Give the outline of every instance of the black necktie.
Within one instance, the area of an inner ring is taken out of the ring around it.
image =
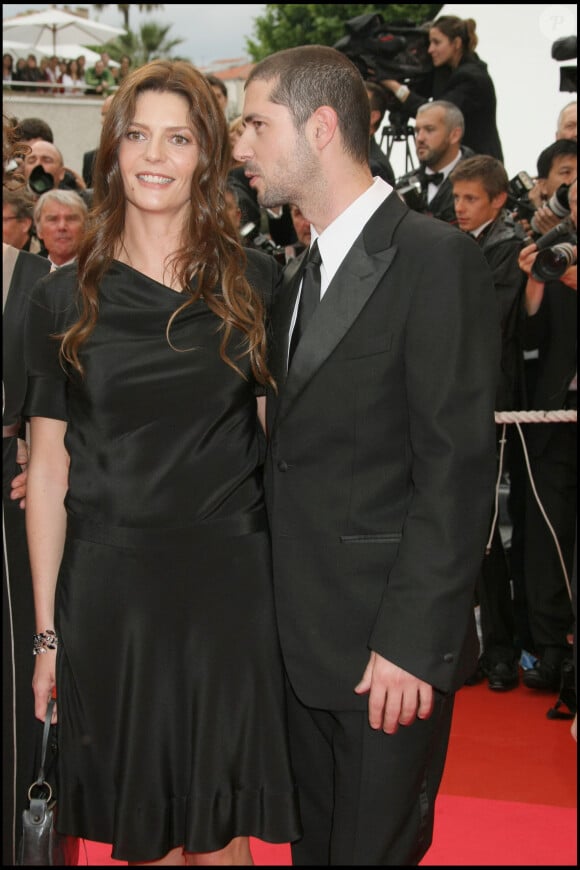
[[[316,239],[310,250],[305,267],[296,321],[290,342],[289,364],[308,322],[320,300],[321,281],[320,268],[322,261],[318,246],[318,242]]]
[[[438,186],[441,184],[444,179],[444,172],[438,172],[429,174],[422,172],[420,176],[420,182],[422,191],[426,191],[430,183]]]

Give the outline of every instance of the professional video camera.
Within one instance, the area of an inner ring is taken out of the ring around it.
[[[556,40],[552,45],[551,53],[554,60],[563,61],[577,58],[577,35],[568,36]],[[577,92],[577,66],[567,66],[565,67],[560,67],[560,83],[559,90],[563,92]]]
[[[404,82],[414,90],[428,98],[430,94],[431,79],[433,67],[428,51],[429,37],[428,30],[407,21],[400,22],[395,25],[387,24],[379,13],[368,13],[351,19],[345,23],[347,34],[334,44],[334,48],[339,50],[352,60],[366,80],[379,82],[384,79],[394,79]],[[401,105],[394,95],[388,92],[389,99],[387,108],[397,110]]]
[[[531,270],[532,277],[539,281],[547,281],[556,280],[563,276],[568,268],[577,262],[576,250],[577,242],[577,235],[570,220],[566,219],[538,239],[536,243],[539,252],[537,255]]]

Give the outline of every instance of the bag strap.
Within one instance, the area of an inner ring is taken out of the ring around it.
[[[55,700],[51,698],[48,704],[44,723],[40,767],[35,785],[43,785],[45,780],[45,763],[52,716],[55,704]]]

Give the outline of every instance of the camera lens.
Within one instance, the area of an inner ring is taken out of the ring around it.
[[[539,251],[535,260],[531,272],[533,278],[542,282],[558,279],[565,273],[568,268],[576,262],[576,258],[573,245],[568,243],[565,243]]]
[[[41,165],[37,165],[32,171],[28,179],[28,185],[35,194],[40,195],[54,187],[54,177],[45,171]]]

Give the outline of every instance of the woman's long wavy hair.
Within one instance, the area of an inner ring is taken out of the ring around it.
[[[266,338],[263,300],[245,278],[246,254],[227,215],[225,193],[231,154],[226,120],[211,88],[203,75],[188,62],[158,60],[136,69],[122,82],[105,117],[95,164],[93,202],[88,228],[78,254],[79,318],[62,336],[61,357],[82,374],[80,349],[95,328],[99,311],[99,285],[114,256],[124,232],[126,199],[118,161],[119,145],[134,119],[137,97],[147,91],[173,93],[182,96],[189,104],[189,119],[199,145],[199,159],[192,179],[190,216],[183,229],[182,243],[167,266],[173,269],[187,298],[170,319],[167,326],[167,339],[169,343],[172,323],[183,310],[202,298],[209,309],[221,319],[220,357],[243,377],[241,370],[227,352],[228,341],[234,328],[244,334],[244,345],[240,357],[249,356],[252,371],[258,383],[275,385],[266,365]]]

